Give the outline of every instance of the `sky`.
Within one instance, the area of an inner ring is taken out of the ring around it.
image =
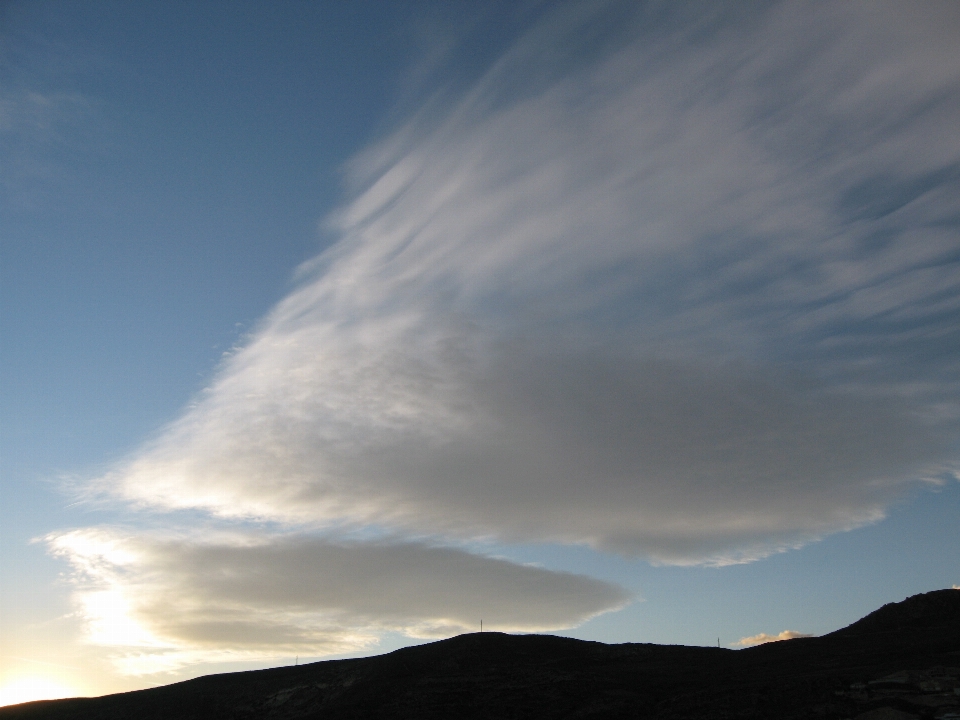
[[[159,685],[210,673],[371,654],[478,630],[554,633],[589,640],[738,647],[837,630],[887,602],[960,584],[960,62],[960,6],[951,2],[254,2],[148,3],[9,0],[0,7],[0,704],[61,695],[93,695]]]

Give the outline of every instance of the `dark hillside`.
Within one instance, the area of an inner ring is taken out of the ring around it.
[[[884,607],[848,627],[823,637],[773,643],[744,650],[639,644],[608,645],[549,636],[512,636],[495,633],[471,634],[370,658],[321,662],[303,666],[209,676],[169,686],[99,698],[43,701],[0,709],[0,720],[42,720],[195,719],[311,718],[333,720],[352,718],[803,718],[924,718],[945,720],[960,709],[960,641],[960,592],[948,590],[918,596]]]
[[[956,621],[960,614],[960,592],[953,590],[941,590],[914,596],[899,603],[889,603],[847,627],[835,632],[830,635],[854,635],[934,627]]]

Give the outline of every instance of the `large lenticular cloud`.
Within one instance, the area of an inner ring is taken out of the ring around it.
[[[374,527],[417,536],[584,544],[674,564],[739,562],[872,521],[913,481],[943,477],[957,456],[960,223],[960,62],[956,6],[932,3],[914,6],[878,3],[783,3],[691,17],[629,4],[594,15],[561,10],[522,41],[444,116],[412,124],[355,160],[357,196],[329,221],[341,240],[301,271],[299,287],[273,310],[249,342],[226,361],[215,383],[159,439],[102,480],[103,486],[131,501],[158,508],[201,508],[219,516],[262,518],[312,527]]]

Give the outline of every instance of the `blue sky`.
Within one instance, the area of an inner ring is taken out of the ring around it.
[[[888,601],[960,583],[958,453],[960,317],[960,63],[955,56],[960,17],[952,3],[749,4],[569,3],[10,3],[0,6],[0,236],[2,240],[0,519],[4,698],[118,691],[218,671],[375,652],[484,627],[604,640],[729,645],[762,633],[827,633]]]

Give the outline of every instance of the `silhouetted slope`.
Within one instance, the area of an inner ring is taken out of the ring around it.
[[[887,604],[847,627],[834,632],[830,635],[854,635],[933,627],[957,621],[960,616],[960,592],[953,590],[940,590],[910,597],[902,602]]]
[[[887,606],[844,629],[823,637],[773,643],[745,650],[640,644],[609,645],[550,636],[512,636],[495,633],[471,634],[374,657],[211,676],[159,688],[96,698],[36,702],[0,709],[0,720],[27,719],[113,720],[122,718],[181,719],[313,718],[331,720],[354,718],[758,718],[853,717],[870,708],[895,708],[919,718],[933,718],[949,709],[953,697],[951,667],[960,665],[960,591],[938,591]],[[867,684],[897,671],[908,680]]]

